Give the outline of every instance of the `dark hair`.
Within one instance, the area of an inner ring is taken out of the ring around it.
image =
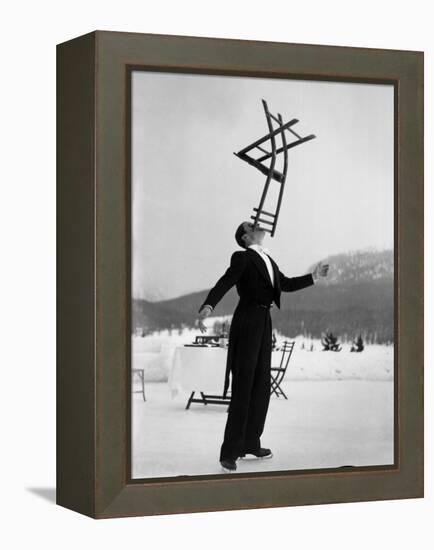
[[[247,248],[245,241],[241,238],[245,235],[246,231],[244,225],[245,221],[238,226],[238,227],[235,233],[235,239],[238,245],[243,248]]]

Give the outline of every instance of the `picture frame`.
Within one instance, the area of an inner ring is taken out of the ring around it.
[[[96,31],[57,45],[57,476],[57,504],[94,518],[170,514],[423,497],[423,52],[344,47],[103,31]],[[131,139],[129,121],[131,71],[138,67],[156,71],[294,79],[393,84],[395,91],[395,406],[395,464],[391,467],[370,466],[357,468],[231,475],[182,477],[165,480],[131,480],[129,464],[131,441],[130,424],[130,269],[131,263],[130,162]]]

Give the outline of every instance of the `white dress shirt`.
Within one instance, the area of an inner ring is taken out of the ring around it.
[[[274,273],[272,265],[270,260],[267,254],[269,250],[267,250],[260,245],[256,244],[251,244],[248,248],[253,250],[258,253],[265,263],[273,286],[274,288]]]

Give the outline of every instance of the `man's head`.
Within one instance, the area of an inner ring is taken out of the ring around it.
[[[249,222],[242,222],[238,227],[235,234],[235,240],[242,248],[246,248],[253,244],[262,244],[265,236],[265,231],[259,226],[254,227],[253,223]]]

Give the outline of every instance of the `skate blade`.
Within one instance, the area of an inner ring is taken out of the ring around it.
[[[221,471],[225,473],[233,474],[236,473],[236,470],[233,470],[227,469],[222,466],[221,467]]]
[[[249,454],[247,453],[244,457],[240,457],[239,460],[249,461],[258,460],[262,460],[269,459],[273,457],[273,453],[271,453],[268,455],[261,457],[256,457],[255,455]]]

